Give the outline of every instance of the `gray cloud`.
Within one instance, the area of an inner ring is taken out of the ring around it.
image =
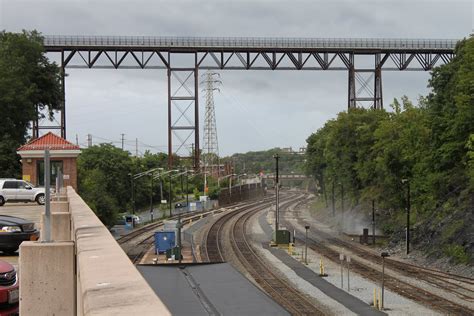
[[[294,37],[360,37],[461,38],[473,31],[472,1],[225,1],[45,1],[0,0],[0,28],[15,32],[24,29],[37,29],[45,34],[193,36],[245,36]],[[347,107],[347,72],[316,72],[224,71],[222,93],[216,96],[216,112],[221,152],[225,154],[242,151],[263,149],[275,146],[303,146],[308,135]],[[156,70],[70,70],[67,80],[68,134],[72,140],[77,133],[82,143],[88,133],[107,139],[119,140],[120,133],[125,133],[131,150],[135,138],[163,149],[167,143],[167,89],[165,72]],[[413,99],[427,92],[428,73],[402,72],[383,72],[384,101],[387,106],[393,98],[406,94]],[[201,119],[204,113],[204,101],[201,97]]]

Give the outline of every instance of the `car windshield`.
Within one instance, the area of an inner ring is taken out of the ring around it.
[[[29,187],[34,188],[36,187],[29,182],[28,181],[24,181],[26,185],[31,186]]]

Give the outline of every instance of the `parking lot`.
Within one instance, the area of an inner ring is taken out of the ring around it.
[[[33,202],[27,203],[7,203],[3,206],[0,207],[0,215],[7,215],[19,217],[29,220],[33,221],[35,224],[37,229],[39,229],[41,214],[44,210],[44,206],[41,206]],[[15,266],[15,268],[18,268],[18,252],[14,255],[6,255],[0,252],[0,260],[8,262]]]

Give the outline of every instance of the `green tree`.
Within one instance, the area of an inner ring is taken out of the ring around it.
[[[81,196],[96,213],[104,223],[109,224],[115,220],[115,214],[130,207],[131,199],[131,181],[132,161],[129,153],[111,145],[113,144],[101,144],[83,150],[78,159],[78,168],[79,190]]]
[[[30,122],[38,117],[36,106],[41,110],[47,109],[51,118],[54,110],[60,109],[62,100],[60,80],[60,70],[58,66],[47,59],[44,53],[43,40],[37,31],[17,33],[10,33],[3,31],[0,34],[0,116],[2,120],[0,127],[0,177],[17,177],[20,173],[19,157],[16,153],[16,149],[26,141],[28,130],[30,126]]]

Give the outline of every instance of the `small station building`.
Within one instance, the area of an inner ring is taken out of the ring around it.
[[[55,186],[56,177],[59,170],[63,175],[63,182],[64,186],[71,186],[77,191],[77,158],[81,152],[80,147],[53,133],[49,132],[41,137],[34,139],[17,149],[17,153],[21,156],[22,170],[23,180],[27,181],[36,186],[44,186],[44,159],[45,149],[49,148],[50,152],[51,172],[50,178],[51,180],[51,185]]]

